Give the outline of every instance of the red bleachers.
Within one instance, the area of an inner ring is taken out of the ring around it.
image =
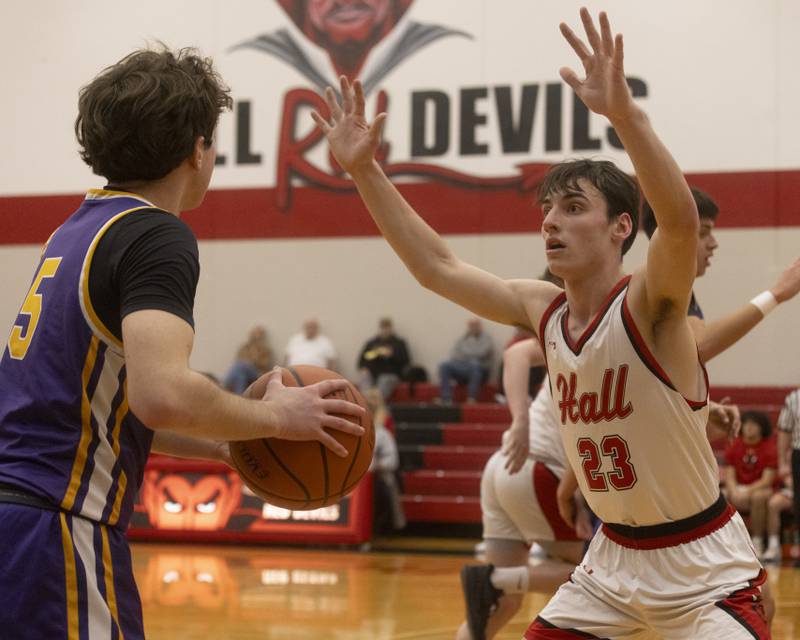
[[[439,396],[436,384],[416,384],[412,395],[407,384],[400,384],[392,399],[398,418],[398,444],[400,448],[404,490],[403,502],[409,522],[467,524],[480,523],[481,517],[479,500],[481,472],[487,460],[500,446],[502,434],[510,422],[508,407],[495,402],[457,403],[451,406],[426,403]],[[767,412],[774,426],[785,396],[793,389],[785,387],[755,388],[733,387],[711,387],[711,398],[718,401],[727,396],[743,410],[755,409]],[[486,385],[481,393],[481,400],[492,400],[496,391],[494,387]],[[713,443],[719,459],[727,441],[724,436]],[[456,400],[464,400],[464,390],[460,385],[455,392]]]
[[[508,425],[504,423],[452,423],[441,425],[442,431],[442,444],[454,446],[490,446],[497,449],[500,445],[503,433]]]
[[[481,523],[480,497],[451,496],[405,495],[401,497],[406,516],[409,522],[454,523]]]
[[[438,470],[423,469],[403,474],[403,485],[405,494],[448,495],[479,496],[480,492],[481,471],[471,470]]]

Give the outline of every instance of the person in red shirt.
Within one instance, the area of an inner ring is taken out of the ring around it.
[[[772,427],[768,416],[760,411],[748,411],[741,414],[741,434],[728,447],[725,453],[725,486],[728,499],[739,511],[749,512],[750,518],[749,529],[755,550],[760,557],[764,555],[763,539],[767,518],[767,505],[772,495],[777,466],[777,452],[775,442],[770,438]]]

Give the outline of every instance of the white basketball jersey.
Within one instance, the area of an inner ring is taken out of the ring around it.
[[[695,396],[703,401],[686,400],[674,387],[647,347],[634,323],[626,303],[629,275],[617,284],[594,319],[576,343],[568,335],[568,307],[563,292],[551,305],[542,317],[539,334],[547,363],[555,414],[561,429],[565,452],[590,507],[605,522],[636,526],[659,524],[689,517],[709,507],[719,498],[717,465],[706,436],[708,382],[702,369]]]
[[[566,456],[558,422],[555,414],[548,380],[546,378],[529,408],[529,418],[530,454],[534,459],[547,465],[558,477],[562,477],[567,466]]]

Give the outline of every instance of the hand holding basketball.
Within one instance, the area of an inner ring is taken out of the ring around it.
[[[338,502],[353,489],[368,470],[375,444],[375,433],[365,400],[356,387],[336,372],[310,365],[300,365],[286,369],[277,369],[261,378],[247,390],[246,395],[279,404],[282,413],[276,434],[272,437],[229,443],[234,466],[250,489],[269,503],[289,509],[314,509]],[[329,449],[339,455],[329,456]]]
[[[341,457],[347,456],[348,452],[333,436],[326,432],[325,428],[334,429],[357,436],[363,435],[364,431],[363,427],[341,416],[363,417],[366,412],[363,407],[343,399],[327,397],[347,389],[349,382],[344,379],[328,379],[303,387],[291,387],[283,385],[281,368],[277,367],[256,381],[244,394],[248,397],[257,398],[273,403],[276,414],[276,419],[272,426],[277,430],[269,436],[286,440],[299,441],[317,440]]]

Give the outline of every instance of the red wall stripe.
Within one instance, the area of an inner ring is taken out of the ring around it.
[[[185,218],[200,239],[295,238],[323,238],[376,236],[378,231],[355,192],[339,193],[312,187],[293,188],[291,206],[285,211],[278,209],[275,189],[268,188],[212,190],[199,210],[186,213]],[[532,192],[513,189],[470,189],[443,183],[428,182],[401,185],[400,190],[436,230],[444,234],[466,234],[536,232],[540,227],[541,217]],[[710,193],[720,205],[721,213],[716,226],[724,228],[785,227],[800,226],[800,170],[780,171],[691,174],[687,176],[690,183]],[[70,195],[37,195],[0,197],[0,244],[36,244],[44,242],[53,230],[80,204],[83,194]]]

